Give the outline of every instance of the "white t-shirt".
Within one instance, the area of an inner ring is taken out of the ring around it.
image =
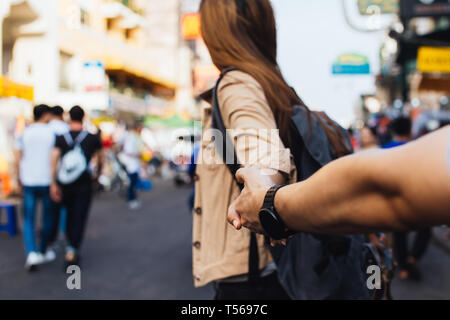
[[[49,127],[51,128],[55,135],[60,136],[64,135],[70,131],[70,126],[65,122],[61,120],[53,120],[48,123]]]
[[[142,146],[143,144],[141,139],[138,135],[133,133],[130,133],[126,135],[124,143],[123,152],[125,156],[125,164],[127,172],[131,174],[139,172],[141,166],[141,162],[140,158]]]
[[[35,123],[26,128],[20,138],[16,142],[16,149],[22,151],[22,157],[20,163],[20,180],[22,185],[31,187],[36,186],[49,186],[51,182],[51,151],[55,144],[55,135],[51,128],[48,125],[40,123]]]

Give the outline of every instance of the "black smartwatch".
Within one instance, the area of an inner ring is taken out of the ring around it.
[[[267,235],[276,240],[280,240],[284,239],[288,237],[290,233],[287,229],[282,219],[277,212],[274,205],[274,201],[276,193],[284,186],[274,186],[269,189],[265,197],[263,206],[259,214],[260,222],[263,228]]]

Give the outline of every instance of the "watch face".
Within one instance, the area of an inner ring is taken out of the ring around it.
[[[259,214],[260,221],[263,228],[267,234],[267,235],[276,240],[281,240],[285,238],[285,232],[284,225],[270,209],[262,209]]]

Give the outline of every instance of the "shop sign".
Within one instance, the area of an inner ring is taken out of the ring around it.
[[[450,16],[450,0],[401,0],[400,12],[402,17],[412,18],[417,17],[429,17],[436,16],[434,17],[446,16]]]
[[[379,13],[382,14],[398,14],[399,10],[399,1],[401,0],[386,0],[382,1],[378,0],[358,0],[358,8],[361,15],[372,15],[374,11],[374,8],[377,8]]]
[[[83,78],[84,90],[88,92],[99,91],[103,91],[105,88],[105,81],[106,77],[105,68],[102,62],[93,60],[95,61],[85,61],[83,68]]]
[[[450,73],[450,47],[445,47],[441,48],[437,47],[421,47],[418,52],[417,69],[422,72],[429,73],[437,72],[442,73]]]
[[[352,53],[353,54],[345,54],[338,57],[337,61],[333,64],[332,69],[332,73],[337,75],[341,75],[345,74],[349,75],[353,75],[370,74],[371,70],[369,60],[366,56]]]
[[[200,15],[197,13],[185,13],[187,14],[183,14],[181,26],[182,26],[182,35],[184,39],[196,39],[200,37],[201,36],[200,25]]]

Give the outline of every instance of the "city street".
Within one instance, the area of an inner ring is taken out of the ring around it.
[[[143,208],[137,211],[129,211],[125,202],[116,194],[101,194],[97,199],[92,209],[83,252],[81,290],[70,291],[66,287],[67,276],[63,271],[61,254],[56,262],[42,266],[36,273],[26,273],[23,267],[24,257],[22,235],[12,239],[5,233],[0,233],[0,299],[210,299],[214,296],[212,286],[194,290],[191,274],[191,216],[187,208],[187,200],[190,188],[176,189],[171,182],[155,181],[154,188],[150,193],[142,194]],[[450,255],[432,245],[421,263],[425,281],[421,283],[414,283],[395,280],[393,294],[395,299],[450,299]]]

